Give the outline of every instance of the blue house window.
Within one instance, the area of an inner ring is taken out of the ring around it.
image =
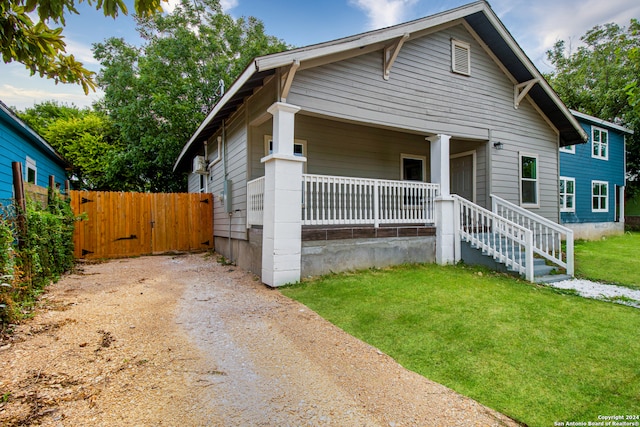
[[[26,182],[33,183],[31,184],[36,184],[37,182],[37,171],[36,164],[35,160],[34,160],[27,156],[26,159],[25,165],[26,165],[25,171],[26,177]]]
[[[560,212],[575,212],[575,178],[560,177]]]
[[[600,181],[592,181],[592,212],[608,212],[608,182]]]
[[[568,153],[575,154],[575,145],[568,145],[570,146],[566,146],[560,147],[560,151],[563,152]]]
[[[608,131],[594,126],[592,126],[592,157],[600,159],[607,160],[608,158]]]

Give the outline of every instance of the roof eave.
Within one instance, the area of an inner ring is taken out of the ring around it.
[[[173,168],[174,173],[178,169],[188,151],[190,151],[192,145],[198,138],[202,132],[207,126],[216,116],[220,111],[234,96],[251,77],[257,72],[256,61],[252,60],[240,76],[225,93],[222,97],[216,104],[212,110],[198,128],[187,143],[183,148],[176,161]]]
[[[578,135],[582,142],[588,141],[588,136],[584,131],[569,109],[566,106],[539,71],[520,47],[513,37],[487,3],[482,2],[484,7],[481,9],[490,21],[492,25],[498,32],[501,38],[506,42],[508,46],[517,58],[530,74],[532,78],[538,79],[538,83],[544,92],[562,113],[569,122]],[[567,145],[572,145],[568,142],[576,143],[573,141],[567,141]]]

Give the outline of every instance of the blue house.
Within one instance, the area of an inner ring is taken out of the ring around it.
[[[613,234],[624,233],[624,196],[626,164],[625,159],[625,135],[634,133],[627,128],[575,111],[571,111],[589,137],[587,143],[560,147],[560,173],[559,182],[561,223],[574,230],[574,238],[594,239]]]
[[[14,196],[13,191],[13,185],[12,162],[21,162],[25,181],[44,187],[48,186],[50,176],[54,176],[56,184],[62,185],[67,178],[65,171],[68,164],[44,139],[15,115],[5,104],[0,101],[0,205],[7,205]]]

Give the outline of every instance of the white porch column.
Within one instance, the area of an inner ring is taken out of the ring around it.
[[[276,102],[268,108],[268,112],[273,115],[273,153],[261,159],[265,166],[264,214],[262,255],[262,280],[265,284],[274,287],[299,281],[301,272],[301,224],[302,176],[303,164],[307,158],[293,156],[295,114],[301,109],[296,106],[280,102]]]
[[[450,136],[440,134],[426,139],[430,141],[431,177],[431,182],[440,184],[440,194],[435,200],[436,242],[436,263],[441,265],[456,263],[460,258],[459,250],[455,249],[459,246],[456,241],[457,237],[455,203],[450,194]]]

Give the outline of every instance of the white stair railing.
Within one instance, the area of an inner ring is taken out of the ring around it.
[[[527,280],[532,282],[534,278],[533,247],[533,235],[532,231],[495,213],[456,195],[452,195],[455,203],[456,221],[455,229],[457,234],[456,239],[468,242],[485,253],[514,271],[524,276]]]
[[[573,231],[566,227],[560,225],[505,200],[492,194],[492,209],[495,214],[514,222],[532,231],[533,235],[534,253],[565,269],[567,275],[574,276],[574,246]],[[562,243],[564,240],[566,248],[563,252]]]

